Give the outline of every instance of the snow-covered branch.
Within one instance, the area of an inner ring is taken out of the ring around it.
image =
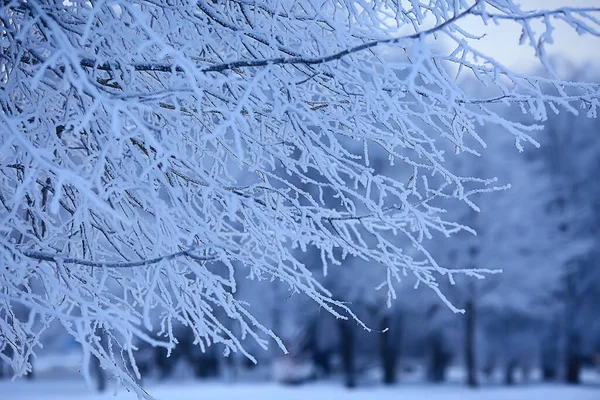
[[[431,238],[472,230],[446,213],[445,205],[454,200],[478,210],[474,196],[501,189],[492,178],[463,176],[448,161],[448,152],[478,154],[486,144],[480,126],[498,126],[521,147],[546,118],[548,110],[595,113],[600,103],[599,85],[519,74],[472,47],[474,36],[460,27],[465,16],[501,23],[508,19],[521,23],[531,43],[550,43],[551,29],[537,36],[528,23],[538,18],[549,26],[559,18],[582,32],[598,35],[597,9],[564,9],[525,13],[510,1],[354,2],[283,0],[276,5],[244,0],[221,2],[114,1],[110,2],[17,0],[0,5],[0,328],[0,351],[18,374],[26,372],[42,331],[55,320],[119,380],[145,396],[135,381],[135,348],[140,341],[168,348],[175,346],[174,324],[190,329],[200,347],[220,343],[229,351],[239,351],[250,357],[246,339],[265,347],[270,337],[283,347],[276,334],[254,317],[257,305],[241,302],[236,291],[241,278],[282,281],[292,293],[302,293],[338,318],[355,318],[351,306],[332,297],[320,277],[334,269],[343,271],[346,258],[363,260],[392,301],[399,281],[406,277],[434,291],[450,305],[437,279],[453,281],[458,273],[480,278],[495,271],[440,265],[427,249]],[[517,105],[532,119],[505,119],[501,109]],[[319,270],[303,262],[303,252],[320,256]],[[105,345],[97,331],[112,341]],[[450,48],[434,42],[443,38]]]
[[[37,251],[25,250],[21,253],[26,257],[41,261],[46,261],[65,264],[74,264],[91,267],[110,268],[129,268],[146,266],[158,263],[162,261],[169,261],[181,257],[188,257],[196,261],[210,261],[215,260],[215,257],[204,257],[193,254],[194,248],[190,248],[188,249],[162,256],[144,260],[125,262],[112,262],[96,261],[83,259],[64,257],[58,254],[46,253]]]

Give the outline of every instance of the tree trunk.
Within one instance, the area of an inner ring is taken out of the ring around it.
[[[557,346],[556,339],[555,335],[550,335],[546,339],[542,345],[541,364],[542,379],[544,382],[555,381],[558,375],[557,369],[558,351]]]
[[[471,296],[467,301],[465,307],[466,320],[465,333],[465,364],[467,375],[467,385],[470,387],[478,387],[476,360],[476,339],[475,335],[476,323],[476,316],[474,300],[474,296]]]
[[[383,372],[383,383],[386,385],[393,385],[396,381],[396,369],[398,350],[398,344],[393,344],[393,339],[390,333],[391,329],[390,330],[391,319],[389,315],[385,315],[381,320],[380,325],[380,329],[386,331],[381,333],[380,350],[380,354]]]
[[[504,379],[504,383],[509,386],[514,385],[515,381],[514,375],[516,367],[516,361],[511,359],[506,363],[505,368]]]
[[[566,362],[565,369],[565,379],[567,383],[572,384],[579,384],[580,382],[581,361],[580,350],[580,339],[578,333],[571,333],[567,339],[567,348],[565,362]]]
[[[556,315],[550,322],[548,326],[548,330],[542,342],[541,351],[541,364],[542,380],[545,382],[556,380],[558,376],[559,354],[559,346],[558,342],[561,331],[559,319]]]
[[[579,384],[580,382],[581,361],[579,356],[575,354],[572,354],[567,357],[566,376],[566,382],[570,384]]]
[[[355,358],[354,339],[354,333],[353,326],[347,321],[343,320],[339,320],[340,338],[340,349],[345,386],[349,388],[354,388],[356,385],[354,358]]]
[[[316,372],[314,376],[315,379],[320,378],[328,378],[331,373],[331,349],[321,348],[318,341],[319,333],[319,318],[315,318],[311,323],[308,330],[308,338],[306,346],[306,353],[309,354],[316,369]]]
[[[430,357],[427,375],[429,381],[432,382],[437,383],[445,381],[446,375],[446,371],[450,357],[444,346],[444,340],[441,331],[438,329],[432,333],[430,341]]]
[[[553,365],[544,364],[542,368],[542,380],[545,382],[554,381],[557,377],[557,370],[555,366]]]

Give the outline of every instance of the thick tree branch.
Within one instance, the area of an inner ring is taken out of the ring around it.
[[[463,12],[427,30],[404,36],[367,42],[329,55],[318,57],[280,57],[268,59],[242,60],[217,64],[199,69],[201,73],[222,72],[229,70],[244,68],[261,67],[271,65],[317,65],[339,60],[349,55],[385,44],[394,44],[406,40],[412,40],[435,33],[469,15],[481,16],[482,12],[474,10],[480,1],[478,1]],[[496,14],[487,14],[488,17],[496,19],[523,20],[536,19],[553,15],[576,13],[600,12],[600,8],[560,8],[551,11],[539,12],[533,12],[526,15],[517,16]],[[186,70],[179,65],[167,63],[142,62],[144,63],[132,63],[125,65],[137,72],[160,72],[169,73],[178,72],[182,73]],[[83,58],[80,63],[81,67],[105,71],[123,70],[125,66],[118,62],[106,62],[102,63],[92,58]],[[38,56],[30,57],[25,55],[21,58],[21,62],[32,64],[39,64]]]
[[[372,41],[346,49],[329,55],[318,57],[280,57],[268,59],[242,60],[226,63],[217,64],[200,69],[201,73],[218,72],[242,68],[261,67],[271,65],[313,65],[324,64],[332,61],[339,60],[349,55],[385,44],[394,44],[406,40],[413,40],[421,37],[430,35],[448,26],[453,24],[462,18],[472,13],[475,7],[479,4],[480,0],[462,13],[455,16],[432,28],[409,35],[398,37]],[[131,63],[126,66],[138,72],[162,72],[169,73],[186,71],[183,67],[169,63]],[[107,62],[101,63],[92,58],[83,58],[80,63],[81,67],[105,71],[121,70],[125,68],[118,62]],[[25,63],[34,64],[40,63],[39,56],[30,57],[24,55],[20,60]]]
[[[67,257],[60,254],[55,254],[42,252],[31,250],[27,250],[21,251],[21,254],[28,258],[56,263],[60,262],[64,264],[75,264],[83,266],[114,268],[130,268],[153,265],[162,261],[167,261],[182,257],[188,257],[193,259],[196,261],[211,261],[217,258],[214,256],[198,256],[193,253],[194,247],[189,248],[181,251],[158,257],[144,260],[125,262],[113,262],[97,261]]]

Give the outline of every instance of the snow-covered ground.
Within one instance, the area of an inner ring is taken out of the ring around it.
[[[500,400],[600,400],[600,386],[590,385],[579,387],[571,387],[560,385],[541,385],[535,384],[510,388],[499,386],[470,390],[459,385],[451,384],[435,386],[420,384],[399,384],[391,388],[369,387],[348,390],[333,383],[318,383],[295,387],[283,386],[271,383],[247,383],[233,384],[219,383],[175,382],[147,387],[148,392],[159,400],[338,400]],[[123,400],[136,399],[133,395],[122,390],[113,398],[114,392],[99,394],[89,391],[81,380],[70,380],[62,381],[41,380],[32,382],[22,381],[13,382],[5,381],[0,382],[0,399],[5,400]]]
[[[157,400],[377,400],[600,400],[600,371],[586,368],[581,375],[584,384],[577,387],[558,384],[543,384],[535,382],[540,378],[534,370],[531,375],[532,383],[525,383],[510,387],[500,386],[501,376],[485,381],[482,376],[483,387],[475,390],[468,389],[461,384],[465,380],[463,368],[455,367],[450,368],[448,376],[449,383],[438,385],[424,384],[423,371],[417,369],[409,373],[405,370],[398,385],[388,388],[380,386],[381,376],[376,373],[363,375],[359,381],[359,388],[351,390],[345,389],[339,381],[309,383],[299,386],[286,386],[275,383],[264,382],[270,377],[269,369],[250,372],[248,376],[238,370],[238,383],[227,383],[222,380],[208,381],[195,381],[189,373],[175,373],[178,377],[164,382],[150,381],[143,387]],[[74,353],[36,358],[36,378],[31,381],[20,379],[16,381],[0,380],[0,400],[135,400],[136,396],[121,388],[115,396],[114,388],[109,382],[109,390],[103,394],[99,394],[88,388],[78,371],[82,355]]]

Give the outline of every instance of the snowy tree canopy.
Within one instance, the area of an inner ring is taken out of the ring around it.
[[[170,349],[176,342],[171,326],[176,322],[192,329],[200,347],[220,341],[230,350],[244,352],[243,341],[248,335],[264,346],[268,336],[277,337],[251,315],[252,306],[235,299],[237,270],[251,278],[280,280],[339,317],[354,316],[347,305],[334,299],[302,260],[301,251],[318,250],[325,270],[338,267],[346,255],[380,265],[380,280],[390,302],[396,295],[393,284],[405,276],[439,293],[437,279],[463,273],[481,278],[486,271],[451,269],[437,264],[425,247],[435,231],[447,236],[467,228],[453,221],[435,201],[454,198],[476,208],[468,196],[493,189],[489,180],[461,176],[449,169],[442,149],[450,146],[457,152],[477,153],[485,143],[477,130],[483,125],[497,125],[514,138],[517,148],[532,140],[528,133],[540,127],[502,118],[501,109],[517,103],[538,124],[560,109],[595,116],[599,104],[600,86],[560,80],[552,70],[545,53],[555,22],[567,23],[579,33],[600,36],[600,9],[566,9],[524,12],[510,0],[360,1],[294,0],[267,2],[248,0],[208,1],[158,0],[64,1],[3,1],[0,7],[0,334],[0,355],[20,375],[28,370],[42,331],[56,320],[84,346],[86,358],[95,357],[124,384],[145,395],[135,382],[134,345],[141,340]],[[544,78],[514,72],[472,47],[476,38],[460,26],[468,17],[489,24],[518,23],[522,28],[521,45],[530,46],[549,72]],[[474,77],[491,97],[469,96],[460,83]],[[375,152],[384,152],[392,168],[377,171],[370,163]]]

